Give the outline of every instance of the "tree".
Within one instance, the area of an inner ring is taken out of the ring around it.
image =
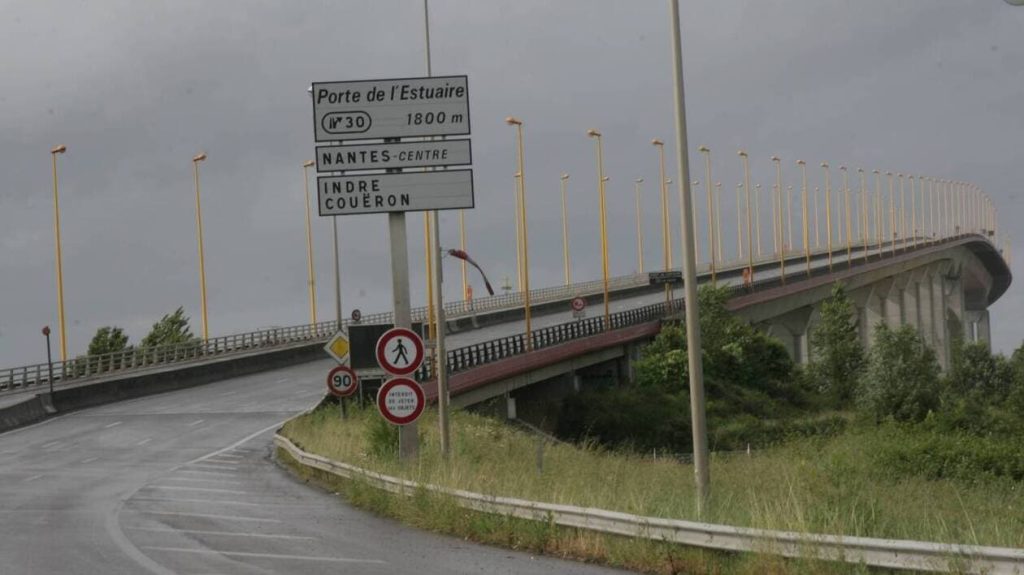
[[[171,314],[166,315],[159,321],[154,324],[151,330],[141,341],[140,347],[152,347],[165,345],[197,342],[198,340],[191,332],[188,324],[189,318],[185,317],[183,308],[179,307],[176,311]]]
[[[857,401],[861,408],[877,422],[890,417],[898,421],[920,422],[932,411],[939,406],[939,377],[940,369],[934,351],[926,345],[914,328],[908,324],[893,330],[880,323],[875,330],[875,342],[870,352],[866,368],[862,374],[858,390]]]
[[[969,396],[985,404],[996,404],[1004,401],[1014,386],[1014,367],[1001,355],[992,354],[985,342],[960,342],[953,350],[950,372],[946,382],[948,392],[954,396],[963,397]]]
[[[864,350],[858,336],[856,316],[854,306],[840,283],[836,283],[829,298],[823,301],[820,308],[820,322],[813,330],[811,336],[812,352],[811,375],[822,391],[830,395],[841,406],[848,405],[853,398],[858,380],[864,365]]]
[[[98,329],[94,335],[88,347],[88,355],[100,355],[118,352],[128,349],[128,337],[121,328],[113,326],[106,326]]]

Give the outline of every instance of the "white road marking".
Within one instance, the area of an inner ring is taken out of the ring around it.
[[[81,461],[80,464],[87,464],[92,462],[98,460],[98,457],[91,457]]]
[[[214,471],[210,471],[198,469],[197,470],[187,469],[181,469],[176,472],[184,473],[203,474],[207,474],[221,476],[234,476],[233,472]]]
[[[104,426],[104,429],[107,429],[112,428],[118,426],[122,424],[122,421],[117,421]]]
[[[201,420],[198,420],[188,424],[189,427],[192,427],[200,424],[204,422],[206,420],[202,419],[199,419]]]
[[[43,475],[42,474],[38,474],[30,477],[25,478],[22,482],[30,482],[38,479],[43,477]]]
[[[234,395],[240,392],[240,390],[235,390],[237,391],[231,391],[225,392],[220,394],[221,397],[225,397],[227,396]]]
[[[244,537],[275,539],[302,540],[319,540],[316,537],[279,534],[247,533],[219,531],[179,529],[167,528],[154,528],[130,527],[126,529],[137,531],[158,532],[189,533],[189,534],[206,535]]]
[[[268,504],[264,502],[245,502],[232,500],[212,499],[171,498],[169,497],[164,498],[152,497],[133,497],[132,501],[162,502],[167,503],[200,503],[206,505],[212,504],[221,505],[235,505],[253,507],[265,508],[271,505],[283,505],[281,504]],[[283,504],[289,507],[293,507],[291,505]]]
[[[199,469],[223,470],[228,471],[233,471],[237,469],[237,465],[229,464],[218,464],[214,463],[199,462],[190,465]]]
[[[247,552],[229,551],[223,551],[211,549],[195,549],[166,547],[146,546],[141,549],[160,551],[215,555],[222,555],[230,557],[245,557],[322,562],[351,563],[380,564],[384,564],[384,560],[359,559],[336,557],[325,557]]]
[[[160,489],[184,491],[219,493],[240,494],[245,495],[250,493],[246,491],[225,489],[180,486],[160,485],[152,485],[147,487],[156,489]]]
[[[276,519],[251,517],[224,515],[177,512],[143,511],[140,513],[155,515],[181,516],[190,517],[199,517],[215,519],[220,519],[237,521],[258,522],[280,523],[283,521]]]
[[[276,384],[287,383],[291,381],[291,379],[289,378],[281,378],[275,382]]]
[[[60,445],[61,445],[61,441],[54,441],[48,443],[41,446],[42,449],[46,449]]]
[[[171,476],[161,478],[165,481],[175,481],[198,482],[206,483],[227,484],[241,485],[244,482],[209,478],[178,477]]]
[[[142,440],[135,445],[139,446],[143,446],[152,441],[152,438],[147,438]]]

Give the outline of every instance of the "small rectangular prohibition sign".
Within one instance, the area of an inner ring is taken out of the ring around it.
[[[470,121],[467,75],[360,81],[313,83],[312,88],[315,142],[426,136],[466,135],[470,133]]]
[[[320,146],[316,147],[316,163],[318,172],[365,170],[472,165],[470,139],[392,143]]]
[[[472,169],[425,172],[339,176],[318,176],[318,197],[319,215],[324,216],[395,212],[459,209],[474,208]]]

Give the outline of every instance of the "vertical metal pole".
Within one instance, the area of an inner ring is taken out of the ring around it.
[[[852,222],[851,213],[850,192],[848,182],[848,171],[845,166],[841,166],[844,193],[845,215],[845,234],[848,268],[852,268],[852,239],[851,230]]]
[[[57,166],[56,157],[57,153],[62,153],[66,150],[66,146],[59,146],[51,150],[53,182],[54,198],[54,218],[56,263],[58,306],[58,317],[59,321],[61,360],[66,362],[67,358],[66,330],[64,310],[61,233],[58,188]]]
[[[828,267],[831,272],[833,265],[832,256],[832,236],[831,213],[831,188],[829,167],[827,161],[821,164],[825,171],[825,200],[826,222],[827,247],[828,253]]]
[[[643,242],[641,196],[641,192],[640,185],[644,179],[638,178],[635,182],[635,197],[637,241],[638,269],[638,273],[644,273]]]
[[[707,445],[702,364],[702,351],[697,294],[693,230],[689,229],[692,223],[692,203],[689,185],[688,147],[686,129],[685,105],[678,0],[670,0],[670,15],[671,19],[675,90],[675,110],[679,182],[684,197],[682,227],[685,238],[685,250],[683,256],[686,326],[688,346],[689,375],[695,475],[697,491],[697,507],[698,517],[703,514],[710,495],[710,480]]]
[[[714,209],[715,231],[716,263],[722,261],[723,255],[721,241],[721,232],[722,228],[721,217],[721,206],[720,204],[722,192],[722,186],[721,182],[715,182]]]
[[[806,265],[807,276],[811,277],[811,266],[809,240],[808,217],[808,196],[807,198],[808,189],[806,171],[806,162],[798,159],[797,164],[801,167],[802,204],[801,202],[802,216],[802,239]]]
[[[47,351],[48,373],[49,389],[49,393],[51,397],[51,401],[52,403],[53,385],[53,368],[50,337],[50,333],[47,328],[44,332],[46,341]]]
[[[394,320],[394,326],[399,327],[412,328],[409,283],[409,269],[406,227],[406,217],[404,212],[392,212],[388,214],[389,237],[391,261]],[[418,458],[418,425],[414,422],[400,427],[399,440],[399,451],[400,459],[404,461],[412,461]]]
[[[531,299],[529,280],[528,237],[528,231],[526,215],[525,182],[525,163],[523,141],[522,122],[517,120],[517,146],[518,164],[520,177],[519,182],[520,218],[522,226],[522,263],[524,305],[526,347],[527,351],[532,350]]]
[[[307,246],[307,280],[309,293],[310,307],[310,324],[314,326],[317,322],[315,280],[314,261],[312,247],[311,227],[310,204],[308,185],[308,164],[303,164],[305,209],[304,209]]]
[[[332,216],[333,253],[334,263],[334,278],[335,296],[336,318],[336,329],[340,330],[342,327],[342,308],[340,284],[340,266],[337,216]]]
[[[570,175],[566,174],[562,174],[561,179],[561,186],[562,220],[563,250],[564,272],[564,277],[565,285],[569,286],[571,282],[568,235],[567,214],[566,193],[567,181]]]
[[[519,207],[520,203],[520,192],[519,183],[521,176],[518,172],[514,175],[514,197],[515,203],[514,212],[516,232],[516,240],[517,290],[521,293],[523,288],[522,255],[521,253],[522,249],[522,226]]]
[[[461,274],[462,286],[461,297],[464,301],[469,299],[469,289],[467,267],[467,263],[465,260],[461,260]],[[466,240],[465,217],[464,210],[459,210],[459,224],[460,248],[464,253],[466,250]]]
[[[203,336],[204,341],[208,340],[207,302],[203,237],[203,230],[201,213],[200,192],[198,169],[198,162],[205,160],[205,154],[201,154],[193,158],[194,176],[194,180],[196,195],[196,217],[197,227],[198,249],[200,273],[201,301],[201,312]]]
[[[743,258],[742,223],[741,196],[740,190],[745,185],[738,182],[736,189],[736,203],[737,225],[736,229],[737,231],[737,260],[741,261]]]

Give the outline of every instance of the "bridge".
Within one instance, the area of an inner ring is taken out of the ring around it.
[[[54,363],[52,376],[46,363],[0,370],[0,422],[9,429],[0,442],[4,523],[0,524],[0,550],[17,572],[62,572],[72,561],[79,572],[157,573],[278,571],[333,572],[342,564],[356,564],[365,570],[457,571],[480,561],[497,561],[517,572],[602,572],[596,567],[549,561],[533,562],[498,550],[466,545],[427,566],[410,558],[443,545],[441,538],[401,528],[349,508],[339,508],[329,495],[297,487],[292,479],[268,463],[270,432],[291,415],[315,404],[323,394],[323,377],[330,364],[320,348],[338,327],[333,321],[212,338],[201,343],[127,351]],[[966,233],[920,234],[883,241],[859,241],[831,249],[786,250],[750,261],[718,262],[713,281],[737,287],[729,308],[782,341],[798,362],[809,358],[808,336],[819,316],[818,307],[836,281],[845,284],[857,307],[861,336],[869,346],[874,323],[914,325],[947,365],[953,337],[986,342],[989,336],[988,306],[1005,292],[1012,279],[1005,251],[996,244],[992,227],[974,226]],[[630,363],[666,320],[678,317],[684,301],[649,283],[646,274],[610,278],[611,313],[574,321],[567,302],[577,296],[599,305],[605,284],[599,280],[532,291],[535,316],[529,346],[523,330],[523,298],[517,293],[446,305],[452,399],[456,406],[489,405],[514,417],[526,405],[575,391],[587,377],[629,377]],[[382,533],[407,553],[383,552],[378,544]],[[429,396],[437,396],[429,369],[419,374]],[[390,323],[389,312],[364,316],[363,323]],[[698,281],[712,282],[710,266],[704,265]],[[413,317],[424,320],[427,310],[419,308]]]

